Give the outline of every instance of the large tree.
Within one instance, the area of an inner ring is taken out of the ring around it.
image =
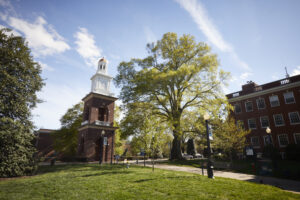
[[[36,94],[43,86],[43,81],[40,75],[41,71],[40,65],[34,61],[30,50],[25,42],[24,38],[15,36],[7,29],[1,29],[0,32],[0,177],[7,177],[24,175],[32,173],[36,168],[36,164],[33,155],[36,151],[32,143],[34,138],[33,131],[33,125],[30,120],[31,116],[31,111],[39,101]]]
[[[216,55],[211,53],[209,46],[202,42],[197,43],[193,37],[189,35],[184,35],[178,38],[176,33],[166,33],[161,40],[147,45],[148,57],[141,59],[132,59],[128,62],[121,62],[118,67],[118,74],[115,79],[116,86],[122,87],[120,97],[126,106],[127,105],[137,102],[145,103],[150,106],[154,114],[162,120],[168,122],[174,136],[171,155],[171,159],[182,159],[181,148],[181,138],[182,134],[181,123],[182,114],[187,110],[199,107],[204,107],[210,104],[213,99],[220,98],[221,90],[220,86],[227,74],[218,69],[218,63]]]

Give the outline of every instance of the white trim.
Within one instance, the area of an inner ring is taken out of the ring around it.
[[[265,128],[269,127],[270,125],[270,121],[268,116],[260,116],[260,124],[261,128]],[[263,117],[267,117],[268,122],[268,126],[265,126],[265,127],[262,125],[262,121],[261,118]]]
[[[246,112],[252,112],[253,110],[253,102],[249,100],[245,102],[245,107]],[[251,103],[252,107],[252,109],[251,110],[247,110],[247,104],[246,106],[247,103]]]
[[[295,125],[300,124],[300,120],[299,122],[293,123],[291,122],[291,118],[290,114],[293,113],[297,113],[299,120],[300,118],[298,111],[293,111],[295,112],[289,112],[288,114],[290,122],[291,125]]]
[[[282,147],[286,147],[289,143],[289,139],[287,134],[279,134],[278,136],[277,134],[279,146]],[[288,144],[286,145],[281,145],[280,138],[280,136],[282,136],[285,135],[287,139]]]
[[[273,114],[274,123],[276,127],[278,127],[285,126],[285,122],[282,114]],[[281,115],[282,117],[283,124],[279,125],[276,124],[275,115]]]
[[[266,105],[265,100],[263,97],[260,97],[256,99],[257,109],[260,110],[266,109]],[[263,99],[264,105],[264,107],[263,108],[259,108],[258,100],[261,100],[259,99]]]
[[[235,114],[239,114],[242,113],[242,108],[240,103],[235,103],[234,106],[234,112]],[[240,112],[236,112],[236,110],[235,105],[239,105],[240,107]]]
[[[271,93],[292,88],[299,86],[300,86],[300,81],[292,83],[282,85],[272,88],[255,92],[245,95],[244,95],[237,97],[230,98],[228,101],[231,103],[238,101],[239,101],[255,97]],[[236,91],[235,93],[237,93]]]
[[[285,104],[295,104],[296,103],[295,98],[293,92],[294,91],[290,91],[283,93]],[[287,103],[286,100],[285,94],[287,94],[288,93],[292,93],[292,94],[294,101],[290,103]]]
[[[296,139],[296,135],[299,135],[300,137],[300,133],[294,133],[293,136],[294,136],[294,140],[295,144],[298,144]],[[300,144],[300,143],[299,142],[299,144]]]
[[[278,95],[273,95],[269,96],[269,99],[270,105],[272,108],[275,107],[279,107],[280,105],[280,103]],[[274,106],[272,106],[271,97],[274,97],[272,96],[276,96],[278,101],[278,105]]]
[[[251,118],[249,119],[248,120],[248,128],[251,130],[256,130],[257,129],[257,125],[256,120],[255,118]],[[255,123],[255,128],[250,128],[250,125],[249,120],[252,120],[253,119]]]

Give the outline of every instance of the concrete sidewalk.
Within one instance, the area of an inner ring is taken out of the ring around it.
[[[214,170],[214,176],[217,177],[221,177],[234,179],[239,180],[265,184],[270,185],[292,192],[300,194],[300,182],[291,180],[275,178],[271,177],[259,176],[247,174],[229,172],[221,171]],[[155,164],[155,168],[164,169],[168,170],[181,171],[199,174],[203,175],[202,174],[202,168],[186,167],[160,164],[156,163],[158,164]],[[152,165],[148,163],[145,165],[148,167],[152,167]],[[207,172],[205,168],[203,171],[205,176],[206,174],[207,176]],[[143,165],[143,163],[139,163],[139,165]]]

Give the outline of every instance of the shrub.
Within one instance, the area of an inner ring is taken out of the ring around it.
[[[298,144],[289,144],[288,146],[287,144],[286,151],[286,158],[289,160],[300,160],[300,145]]]

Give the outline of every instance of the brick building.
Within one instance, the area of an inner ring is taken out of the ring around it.
[[[40,129],[34,133],[36,135],[35,144],[36,147],[38,152],[38,156],[41,157],[49,157],[53,156],[54,152],[53,143],[53,139],[51,135],[55,130],[51,129]]]
[[[285,147],[289,144],[300,144],[300,75],[297,75],[261,85],[259,85],[251,81],[241,87],[243,90],[226,95],[230,104],[234,106],[234,110],[233,114],[236,120],[242,123],[246,129],[251,129],[250,133],[247,137],[247,141],[253,148],[258,155],[262,153],[264,146],[271,143],[280,150],[280,152],[284,158]],[[266,129],[269,126],[271,130],[271,137],[267,136]]]
[[[117,128],[113,126],[114,116],[114,103],[117,99],[109,92],[110,84],[112,78],[107,73],[107,61],[103,58],[98,61],[98,69],[95,75],[91,77],[92,85],[91,92],[82,99],[84,102],[83,121],[81,127],[79,128],[78,141],[78,156],[85,158],[89,161],[112,162],[114,153],[114,133]]]

